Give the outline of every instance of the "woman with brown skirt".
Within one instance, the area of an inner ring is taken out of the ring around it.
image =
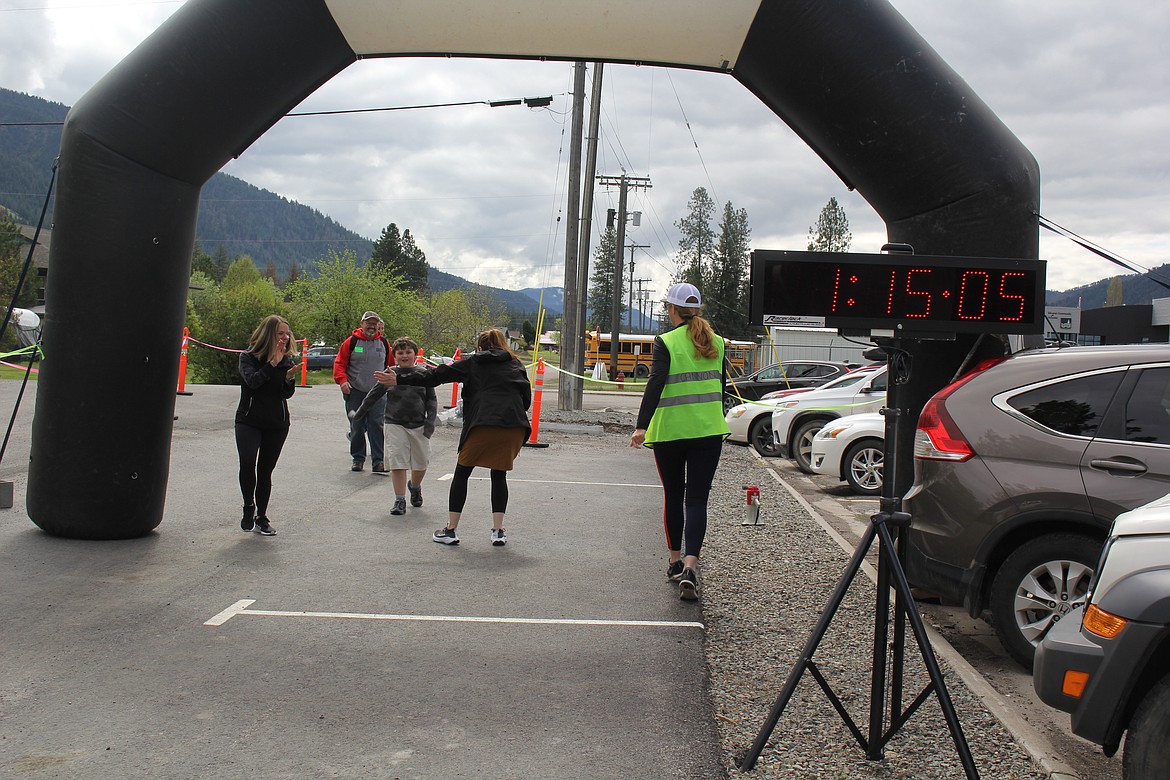
[[[451,545],[460,543],[456,531],[466,499],[468,479],[476,465],[490,470],[492,522],[491,543],[502,547],[507,541],[503,523],[508,501],[507,472],[513,468],[514,460],[531,432],[527,411],[531,403],[531,388],[525,366],[508,346],[502,331],[491,329],[479,334],[475,353],[455,363],[398,374],[394,371],[375,372],[378,383],[389,386],[402,385],[433,387],[453,382],[463,382],[463,427],[458,447],[458,458],[449,493],[449,521],[431,536],[435,542]]]

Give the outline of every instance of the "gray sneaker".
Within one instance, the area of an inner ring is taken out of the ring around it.
[[[694,601],[699,599],[700,588],[696,571],[691,568],[685,568],[682,573],[679,579],[679,595],[682,600]]]
[[[434,532],[432,537],[435,542],[447,545],[454,545],[459,543],[459,539],[454,529],[445,527]]]
[[[406,511],[406,501],[405,497],[396,497],[394,505],[390,513],[392,515],[405,515]]]
[[[408,481],[408,488],[410,495],[410,502],[412,507],[419,507],[423,506],[423,499],[421,486]]]

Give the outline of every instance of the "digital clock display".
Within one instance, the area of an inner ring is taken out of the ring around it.
[[[752,253],[752,281],[751,310],[753,324],[878,329],[906,332],[956,333],[963,332],[1013,333],[1043,333],[1044,262],[1036,260],[944,257],[902,254],[878,255],[758,250]]]

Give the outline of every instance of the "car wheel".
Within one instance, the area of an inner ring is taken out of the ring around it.
[[[761,415],[752,424],[749,431],[749,441],[758,454],[764,457],[779,457],[779,452],[774,441],[772,432],[771,415],[766,413]]]
[[[993,625],[1001,642],[1008,653],[1027,669],[1031,669],[1036,646],[1056,623],[1076,607],[1084,604],[1094,569],[1101,550],[1101,543],[1088,537],[1075,534],[1049,534],[1027,542],[1008,556],[995,574],[991,589],[989,606]]]
[[[1123,773],[1126,780],[1159,780],[1170,776],[1170,743],[1166,739],[1166,724],[1170,722],[1170,674],[1155,684],[1142,699],[1131,720],[1125,742],[1123,762]]]
[[[843,458],[842,473],[853,492],[859,495],[870,496],[879,495],[882,489],[884,466],[884,442],[878,439],[865,439],[854,443],[847,450]]]
[[[793,436],[791,450],[791,458],[802,472],[808,474],[814,473],[811,466],[811,455],[813,439],[818,431],[828,422],[822,419],[808,421],[798,426]]]

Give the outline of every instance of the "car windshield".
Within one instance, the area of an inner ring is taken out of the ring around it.
[[[843,376],[821,385],[817,390],[828,390],[834,388],[841,388],[856,384],[870,377],[874,373],[871,371],[857,371]]]

